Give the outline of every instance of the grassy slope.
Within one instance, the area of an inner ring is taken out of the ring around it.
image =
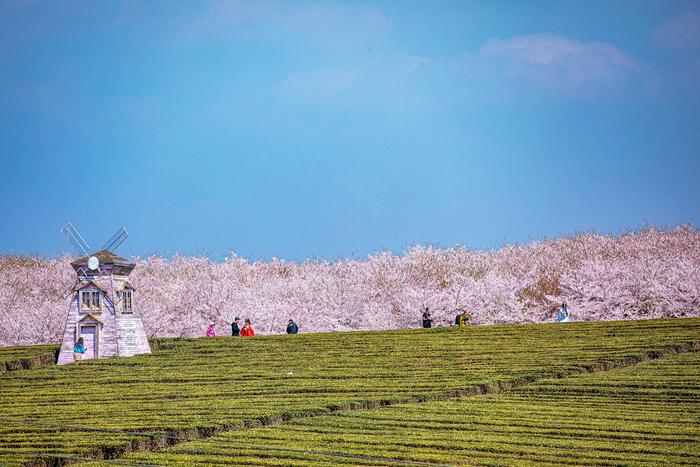
[[[55,345],[38,345],[34,346],[24,346],[18,347],[0,348],[0,373],[17,370],[36,368],[42,366],[51,365],[55,363],[59,346]]]
[[[378,409],[296,420],[280,426],[228,432],[208,440],[181,444],[158,453],[132,453],[125,461],[169,465],[191,465],[199,463],[226,465],[288,465],[341,464],[393,465],[397,462],[375,461],[261,449],[252,446],[291,447],[301,449],[437,463],[458,464],[600,464],[700,465],[700,352],[692,352],[608,372],[579,375],[564,379],[543,380],[527,386],[499,393],[440,402],[398,405]]]
[[[700,341],[700,319],[604,323],[572,323],[568,325],[501,326],[385,332],[367,332],[265,337],[242,339],[223,338],[163,341],[161,350],[150,356],[83,362],[63,367],[52,367],[0,374],[0,416],[74,425],[197,436],[222,430],[373,404],[434,400],[542,377],[571,375],[598,366],[621,363],[629,358]],[[5,422],[0,423],[0,465],[37,460],[33,454],[17,455],[9,451],[43,452],[49,456],[94,455],[120,455],[124,450],[144,448],[144,438],[126,434],[88,433],[75,429]]]

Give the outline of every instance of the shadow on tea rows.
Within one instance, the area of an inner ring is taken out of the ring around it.
[[[461,329],[438,328],[429,330],[340,333],[250,338],[170,339],[158,341],[159,350],[153,355],[84,362],[63,367],[49,367],[0,375],[0,412],[4,417],[48,422],[61,425],[196,437],[209,436],[227,430],[277,423],[281,421],[354,408],[368,408],[395,403],[438,400],[513,386],[547,377],[561,377],[629,363],[664,352],[687,348],[700,341],[700,319],[548,325],[496,326]],[[131,450],[151,450],[171,443],[125,433],[89,432],[53,425],[7,424],[0,428],[0,463],[43,462],[30,453],[40,452],[55,456],[96,457],[118,457]]]

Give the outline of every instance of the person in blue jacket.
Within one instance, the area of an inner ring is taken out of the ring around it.
[[[294,319],[290,319],[288,325],[286,329],[287,334],[297,334],[298,332],[298,328],[297,324],[292,320]]]
[[[84,342],[82,337],[80,337],[74,346],[74,359],[75,361],[79,361],[81,360],[83,355],[86,351],[85,347],[84,346]]]
[[[571,320],[571,315],[568,306],[564,301],[561,306],[557,315],[556,320],[557,322],[562,323],[570,322]]]

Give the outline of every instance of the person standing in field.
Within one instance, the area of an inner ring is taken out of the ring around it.
[[[297,334],[298,332],[298,328],[297,324],[292,320],[294,319],[290,319],[286,329],[286,333],[289,334]]]
[[[206,336],[209,337],[214,337],[216,336],[215,323],[213,322],[211,322],[208,327],[206,331]]]
[[[82,337],[80,337],[74,346],[74,359],[75,361],[79,361],[81,360],[83,355],[86,351],[85,347],[84,346],[84,342]]]
[[[459,316],[459,327],[462,328],[466,327],[471,317],[466,309],[463,309],[461,314],[457,316]]]
[[[563,302],[561,306],[557,315],[556,321],[562,323],[569,322],[571,321],[571,317],[570,312],[568,306],[566,302]]]
[[[242,337],[255,336],[255,333],[251,324],[250,319],[245,318],[245,323],[243,327],[240,332],[240,336]]]
[[[235,317],[235,318],[231,325],[232,333],[231,335],[235,337],[240,335],[240,319],[239,317]]]
[[[432,318],[429,309],[430,308],[426,306],[422,314],[422,327],[425,328],[431,328],[433,319]]]

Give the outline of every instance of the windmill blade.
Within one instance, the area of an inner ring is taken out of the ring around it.
[[[60,231],[64,236],[69,243],[73,246],[77,253],[82,255],[89,256],[89,247],[78,231],[71,223],[67,223]]]
[[[127,230],[123,226],[102,246],[101,250],[113,252],[117,248],[125,241],[128,236]]]
[[[64,292],[64,294],[62,298],[64,300],[69,296],[75,292],[75,286],[79,283],[79,279],[75,279],[71,282],[66,282],[61,288]],[[71,284],[73,285],[68,285]]]

